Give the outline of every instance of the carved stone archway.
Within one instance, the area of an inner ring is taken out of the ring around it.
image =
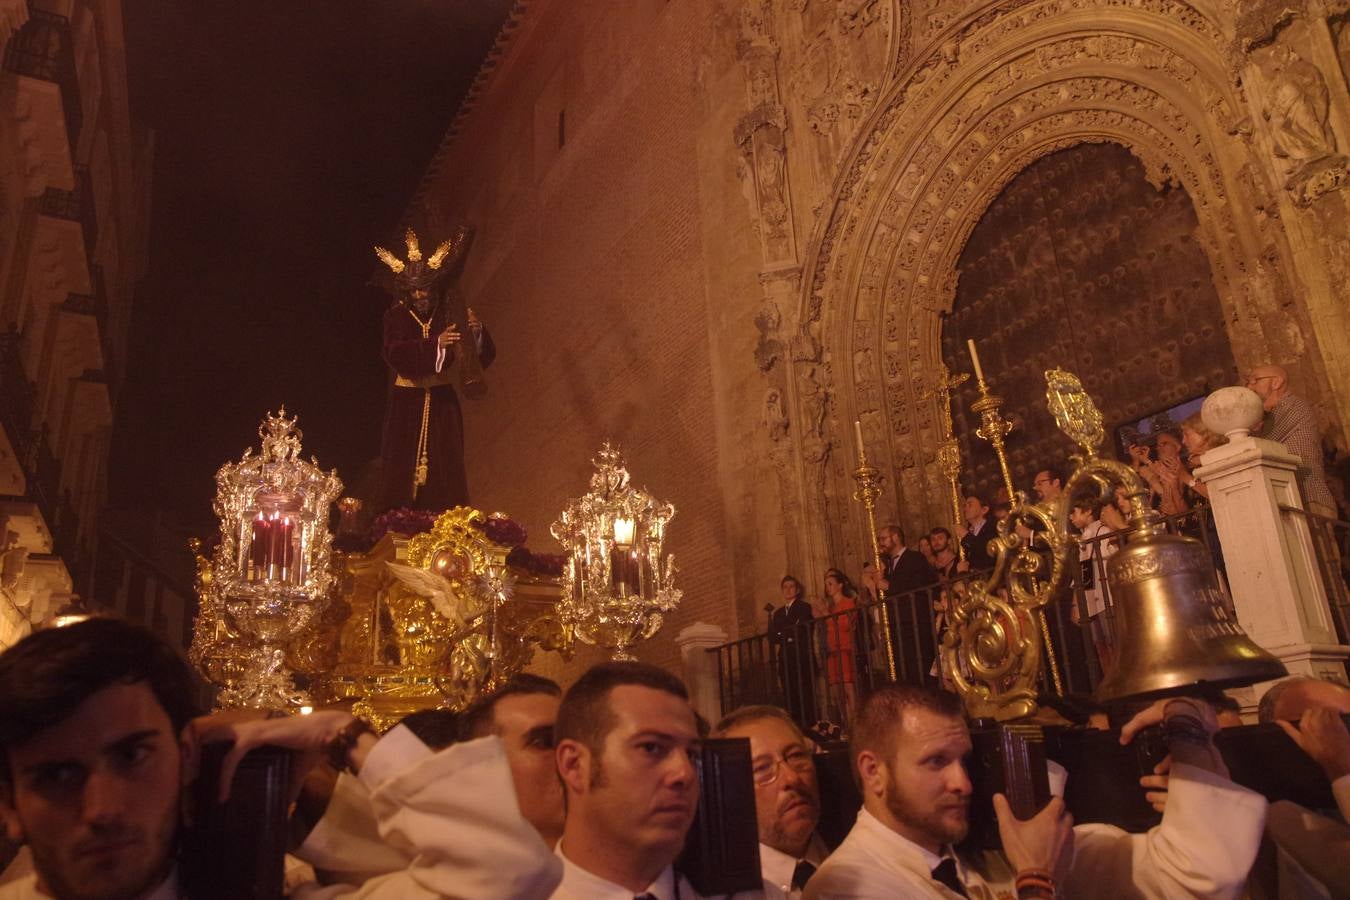
[[[985,209],[1018,171],[1051,152],[1085,142],[1118,142],[1139,158],[1152,185],[1179,184],[1192,198],[1199,223],[1197,238],[1208,259],[1238,361],[1262,356],[1279,343],[1280,323],[1259,309],[1297,308],[1283,266],[1285,239],[1267,212],[1276,206],[1253,148],[1231,43],[1218,24],[1195,6],[1175,0],[1008,0],[983,5],[936,37],[883,94],[843,169],[804,270],[799,341],[818,352],[793,360],[792,390],[800,429],[800,472],[807,519],[827,525],[825,533],[791,549],[810,571],[832,562],[859,562],[862,519],[848,499],[854,454],[851,422],[861,420],[868,454],[889,478],[880,513],[917,529],[948,519],[945,485],[935,463],[939,424],[933,401],[922,399],[938,368],[940,316],[952,307],[959,253]],[[821,394],[829,399],[824,415],[817,410]]]

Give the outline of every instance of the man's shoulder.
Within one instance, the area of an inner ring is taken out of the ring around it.
[[[1290,428],[1316,426],[1316,415],[1310,403],[1298,395],[1288,394],[1278,402],[1272,411],[1271,418],[1271,427],[1275,429],[1286,430]]]
[[[822,865],[808,883],[804,896],[806,900],[891,900],[891,898],[941,896],[939,892],[933,891],[923,878],[903,868],[887,865],[883,859],[857,846],[850,852],[842,844]]]
[[[44,896],[37,891],[35,874],[29,874],[0,885],[0,900],[37,900]]]

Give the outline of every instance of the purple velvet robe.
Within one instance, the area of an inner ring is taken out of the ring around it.
[[[382,442],[381,489],[377,504],[378,512],[399,507],[440,510],[469,503],[464,463],[462,414],[456,391],[450,383],[431,387],[427,446],[428,478],[413,498],[413,486],[425,393],[424,388],[399,386],[396,378],[415,379],[434,375],[438,336],[448,325],[447,303],[443,302],[434,310],[428,338],[422,338],[422,329],[405,306],[398,302],[386,311],[383,321],[383,356],[392,371]],[[442,372],[453,376],[456,370],[455,353],[470,351],[474,342],[473,334],[465,333],[459,343],[448,346]],[[485,369],[495,357],[495,348],[486,328],[481,333],[480,362]]]

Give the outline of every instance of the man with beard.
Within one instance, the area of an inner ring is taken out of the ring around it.
[[[695,816],[699,782],[692,758],[700,736],[684,684],[664,670],[638,662],[610,662],[591,667],[565,694],[558,714],[556,760],[566,799],[566,820],[557,853],[564,863],[564,876],[553,900],[631,900],[642,895],[667,900],[698,896],[672,868]]]
[[[809,880],[826,858],[829,852],[815,831],[820,815],[820,799],[812,747],[794,721],[781,709],[771,706],[745,706],[725,716],[713,730],[712,736],[719,738],[747,738],[750,742],[764,899],[769,900],[796,900]]]
[[[914,683],[930,678],[936,654],[933,627],[932,598],[926,588],[936,585],[938,578],[937,573],[920,552],[907,548],[903,531],[897,524],[881,527],[876,535],[878,546],[883,555],[883,571],[880,577],[872,576],[866,583],[877,590],[888,606],[897,679]]]
[[[431,900],[469,896],[477,900],[543,900],[559,882],[561,866],[518,811],[509,767],[499,738],[472,739],[435,754],[406,727],[396,727],[378,741],[365,723],[342,711],[319,711],[310,715],[247,719],[237,711],[192,721],[194,682],[186,663],[164,642],[141,627],[109,619],[94,619],[32,635],[0,655],[0,808],[9,838],[25,842],[31,852],[35,873],[0,887],[1,900],[182,900],[176,862],[181,786],[195,769],[196,747],[214,740],[234,741],[221,769],[222,796],[227,794],[235,766],[252,748],[271,746],[295,750],[293,773],[299,779],[319,755],[359,777],[370,794],[382,838],[407,850],[408,868],[355,886],[302,885],[291,895],[299,900]]]
[[[0,809],[9,838],[29,846],[35,873],[0,888],[0,897],[69,900],[172,900],[179,897],[173,855],[178,826],[179,794],[186,749],[178,737],[196,710],[191,672],[173,650],[143,629],[115,621],[94,619],[63,628],[37,632],[0,655]]]
[[[1092,824],[1074,827],[1058,796],[1030,820],[1017,820],[1003,795],[993,797],[1004,852],[957,856],[952,848],[967,836],[972,786],[963,761],[973,748],[957,696],[909,686],[885,685],[867,697],[854,723],[851,750],[865,800],[856,825],[807,886],[805,900],[894,900],[898,898],[993,898],[1013,896],[1100,896],[1104,885],[1117,898],[1238,897],[1260,844],[1265,808],[1264,798],[1232,783],[1212,738],[1219,728],[1213,709],[1202,702],[1183,698],[1163,699],[1136,716],[1121,731],[1121,741],[1126,744],[1143,728],[1161,723],[1171,751],[1170,792],[1162,824],[1139,836],[1111,826]],[[1184,795],[1176,794],[1178,777],[1185,781]]]

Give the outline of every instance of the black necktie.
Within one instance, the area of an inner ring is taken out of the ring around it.
[[[635,896],[634,900],[657,900],[656,896],[652,893],[648,892],[643,894]]]
[[[931,876],[935,880],[964,897],[970,896],[958,877],[956,863],[952,857],[944,858],[932,871]]]
[[[793,872],[790,887],[799,890],[804,888],[809,880],[816,872],[816,866],[805,860],[801,860],[796,865]]]

